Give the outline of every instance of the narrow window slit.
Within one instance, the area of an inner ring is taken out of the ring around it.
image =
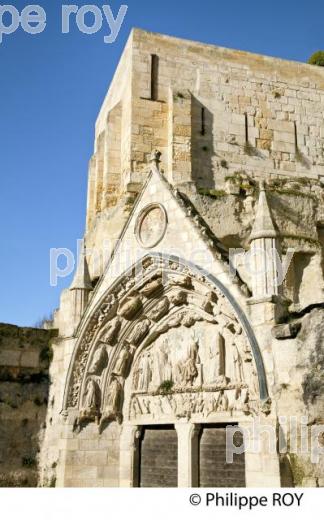
[[[153,101],[157,101],[158,99],[158,85],[159,65],[159,58],[157,55],[153,54],[151,56],[151,100]]]
[[[245,141],[247,145],[249,141],[248,121],[248,116],[246,112],[245,114]]]

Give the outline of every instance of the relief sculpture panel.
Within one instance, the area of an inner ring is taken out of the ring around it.
[[[208,323],[201,321],[190,327],[182,325],[163,334],[151,345],[136,357],[132,374],[132,395],[129,405],[129,419],[147,418],[186,417],[199,414],[205,418],[217,412],[228,412],[232,414],[238,411],[249,415],[256,406],[258,399],[258,390],[251,356],[243,357],[236,344],[236,335],[217,323]],[[249,349],[242,337],[240,347],[246,346],[244,352]]]

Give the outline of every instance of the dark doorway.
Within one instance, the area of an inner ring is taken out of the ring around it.
[[[178,483],[178,450],[177,433],[173,426],[161,426],[148,426],[143,428],[140,442],[139,459],[139,487],[155,487],[159,488],[170,487],[177,487]]]
[[[226,425],[204,425],[201,430],[199,444],[199,487],[245,487],[245,458],[244,453],[240,454],[234,454],[232,463],[226,463]],[[234,437],[235,446],[241,446],[243,441],[243,437],[241,432],[237,431]]]

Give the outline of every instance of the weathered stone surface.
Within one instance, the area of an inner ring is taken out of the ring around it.
[[[28,487],[37,485],[39,478],[38,454],[40,449],[41,433],[45,424],[48,401],[49,380],[48,375],[48,369],[51,356],[50,342],[53,335],[53,331],[18,327],[10,325],[0,324],[0,487]]]

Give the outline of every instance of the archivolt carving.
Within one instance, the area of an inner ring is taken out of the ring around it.
[[[134,268],[118,281],[85,324],[75,352],[65,396],[65,407],[79,408],[79,425],[84,420],[96,420],[102,424],[111,420],[135,420],[162,417],[178,417],[198,414],[207,417],[214,413],[233,413],[238,410],[244,413],[256,413],[259,409],[259,388],[257,371],[260,379],[260,358],[258,369],[250,347],[256,348],[254,334],[247,329],[247,325],[222,290],[206,276],[185,265],[159,257],[144,258],[140,269]],[[269,413],[269,406],[264,406],[265,396],[261,396],[264,412]]]

